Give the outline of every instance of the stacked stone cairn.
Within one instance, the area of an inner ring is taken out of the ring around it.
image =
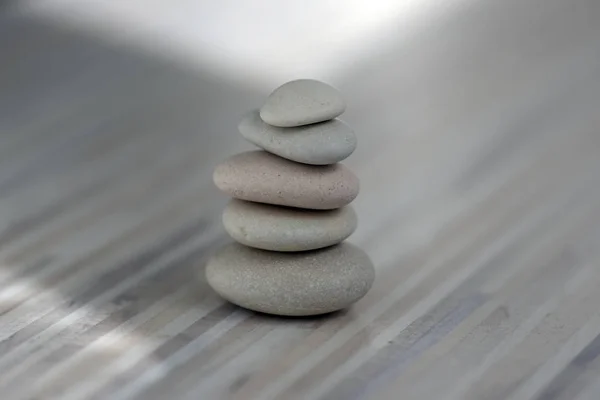
[[[303,79],[289,82],[279,87],[270,95],[261,109],[250,112],[240,122],[238,128],[243,137],[261,149],[237,154],[219,164],[214,171],[214,182],[219,189],[233,198],[226,207],[222,217],[225,230],[236,241],[218,250],[207,264],[206,275],[209,285],[223,298],[244,308],[265,313],[288,316],[303,316],[323,314],[346,308],[363,297],[373,284],[375,272],[369,257],[359,248],[345,241],[357,228],[357,215],[350,204],[359,193],[359,181],[351,170],[339,163],[353,153],[357,145],[357,139],[352,129],[337,118],[345,111],[346,105],[339,92],[331,86],[315,80]]]

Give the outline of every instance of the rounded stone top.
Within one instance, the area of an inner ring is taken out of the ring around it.
[[[308,79],[298,79],[284,84],[273,91],[266,101],[260,111],[260,117],[267,124],[280,127],[296,127],[325,121],[336,118],[346,110],[346,104],[338,90],[327,84],[316,80]]]

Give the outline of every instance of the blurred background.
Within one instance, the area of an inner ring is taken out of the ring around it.
[[[600,2],[593,0],[402,0],[353,1],[197,0],[22,0],[0,4],[0,391],[2,399],[348,399],[379,398],[428,399],[597,399],[600,345],[598,247],[600,243]],[[351,310],[327,318],[282,320],[246,312],[223,302],[194,275],[214,248],[227,240],[219,217],[227,199],[211,184],[212,169],[217,162],[249,146],[236,131],[242,114],[259,106],[275,87],[297,77],[320,79],[340,89],[349,106],[342,118],[358,132],[359,148],[345,163],[361,178],[361,193],[354,204],[361,224],[350,240],[368,251],[379,274],[373,290]]]

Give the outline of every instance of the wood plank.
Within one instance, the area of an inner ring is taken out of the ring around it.
[[[600,113],[600,13],[593,0],[511,0],[455,3],[436,22],[435,29],[425,29],[348,67],[337,84],[350,100],[344,119],[359,133],[359,149],[345,163],[361,178],[361,194],[354,203],[361,223],[350,240],[367,250],[376,265],[377,278],[372,290],[349,310],[317,318],[285,319],[256,314],[223,302],[202,278],[206,258],[229,239],[221,226],[220,213],[227,199],[211,183],[212,168],[222,158],[249,147],[236,133],[237,120],[246,110],[258,106],[267,92],[197,67],[177,62],[27,13],[0,13],[0,49],[4,50],[0,78],[0,388],[3,400],[48,399],[74,400],[251,399],[516,399],[549,400],[598,398],[600,316],[597,312],[600,252]]]

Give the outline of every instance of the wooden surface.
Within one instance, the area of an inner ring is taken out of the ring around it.
[[[372,291],[350,310],[319,318],[283,319],[248,312],[223,302],[197,276],[210,252],[228,240],[219,223],[225,199],[211,184],[212,166],[221,159],[247,147],[234,130],[240,115],[259,104],[271,88],[246,87],[45,21],[11,14],[0,14],[0,395],[3,400],[186,399],[476,399],[595,400],[600,398],[600,23],[597,1],[511,0],[477,2],[458,8],[425,33],[352,66],[336,85],[346,94],[350,107],[344,119],[358,130],[360,147],[347,163],[361,179],[362,191],[355,203],[361,226],[351,240],[370,253],[379,274]]]

